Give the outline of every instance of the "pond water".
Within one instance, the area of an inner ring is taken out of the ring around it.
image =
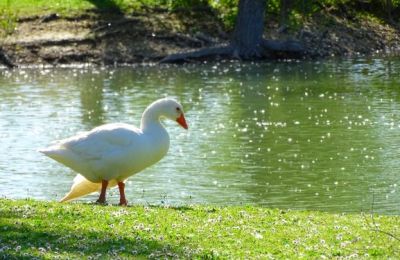
[[[104,123],[123,122],[139,125],[141,114],[145,107],[154,100],[166,96],[175,97],[183,103],[190,131],[186,131],[173,122],[165,122],[171,137],[171,146],[168,154],[161,162],[130,178],[127,183],[127,198],[130,203],[179,205],[203,203],[221,205],[251,204],[269,207],[347,212],[372,211],[385,214],[400,214],[400,75],[400,60],[388,59],[356,59],[358,60],[266,63],[236,63],[171,66],[108,68],[93,68],[23,69],[0,72],[0,196],[10,198],[31,198],[57,201],[68,191],[75,175],[73,171],[38,153],[37,149],[47,146],[54,140],[65,138]],[[109,202],[118,203],[118,191],[112,190]],[[93,201],[98,195],[92,195],[82,200]]]

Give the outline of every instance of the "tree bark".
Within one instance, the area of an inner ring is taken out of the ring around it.
[[[393,19],[392,15],[393,7],[393,1],[391,0],[386,0],[386,9],[389,21],[392,23],[394,22]]]
[[[263,56],[263,50],[262,46],[264,23],[264,13],[266,4],[266,0],[239,0],[239,10],[231,43],[234,49],[234,56],[240,57],[245,59],[254,58],[259,58]]]
[[[199,49],[201,50],[191,52],[183,53],[178,53],[170,55],[167,56],[160,61],[160,63],[169,63],[186,62],[190,60],[191,59],[200,59],[215,56],[228,57],[232,55],[233,49],[230,45],[226,45],[228,46],[219,46],[207,48]]]
[[[280,18],[279,27],[280,25],[279,31],[284,31],[287,29],[289,20],[289,10],[291,6],[291,2],[293,1],[287,0],[280,0]]]
[[[13,68],[17,67],[9,58],[5,53],[1,47],[0,48],[0,63],[4,64],[6,67],[10,69]]]
[[[264,23],[264,14],[266,6],[266,0],[239,0],[239,10],[232,38],[230,44],[226,46],[218,46],[185,53],[178,53],[167,56],[159,62],[164,63],[185,62],[192,59],[201,59],[207,57],[225,57],[249,60],[247,59],[276,58],[298,58],[302,57],[304,53],[304,49],[301,43],[293,40],[289,41],[267,40],[263,39]]]

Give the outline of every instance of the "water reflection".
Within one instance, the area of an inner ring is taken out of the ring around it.
[[[400,214],[400,197],[397,192],[399,164],[397,158],[399,147],[399,94],[397,72],[400,66],[399,60],[368,59],[355,61],[248,64],[235,63],[177,67],[122,68],[118,69],[93,68],[45,70],[21,70],[3,73],[0,79],[0,123],[1,149],[9,151],[0,155],[0,195],[10,197],[30,197],[55,200],[69,190],[74,173],[58,164],[37,154],[35,150],[55,139],[67,137],[79,131],[88,130],[100,124],[119,121],[139,125],[142,111],[152,101],[163,96],[174,96],[183,102],[191,130],[185,133],[173,123],[166,122],[171,138],[171,148],[167,157],[157,165],[131,178],[127,186],[128,198],[135,203],[178,203],[254,204],[272,207],[315,209],[333,211],[352,211],[369,210],[373,204],[375,211],[390,214]]]
[[[104,100],[103,89],[105,84],[108,82],[104,80],[104,75],[100,75],[99,73],[93,73],[87,72],[76,77],[76,84],[80,91],[80,97],[82,120],[82,124],[87,128],[92,128],[102,124],[104,124],[104,120],[105,118],[104,113],[109,109],[108,106],[104,105]]]

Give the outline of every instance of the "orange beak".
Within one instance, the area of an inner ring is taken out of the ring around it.
[[[183,113],[182,113],[180,117],[175,120],[183,127],[183,128],[188,129],[188,125],[187,124],[184,116]]]

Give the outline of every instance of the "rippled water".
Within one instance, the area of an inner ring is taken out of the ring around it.
[[[400,214],[400,199],[398,186],[400,181],[400,76],[400,61],[392,59],[360,59],[343,61],[246,64],[232,63],[174,67],[22,69],[9,72],[1,71],[0,80],[0,196],[11,198],[27,198],[57,200],[69,190],[75,173],[35,151],[57,139],[64,138],[104,123],[123,122],[139,125],[141,113],[150,102],[164,96],[177,97],[184,106],[190,130],[186,131],[172,122],[165,122],[171,137],[171,147],[167,156],[156,165],[130,178],[127,185],[127,196],[130,203],[157,203],[178,204],[207,203],[223,205],[252,204],[270,207],[340,211],[371,211],[389,214]],[[109,201],[118,202],[118,192],[114,191]],[[97,194],[84,199],[93,201]]]

